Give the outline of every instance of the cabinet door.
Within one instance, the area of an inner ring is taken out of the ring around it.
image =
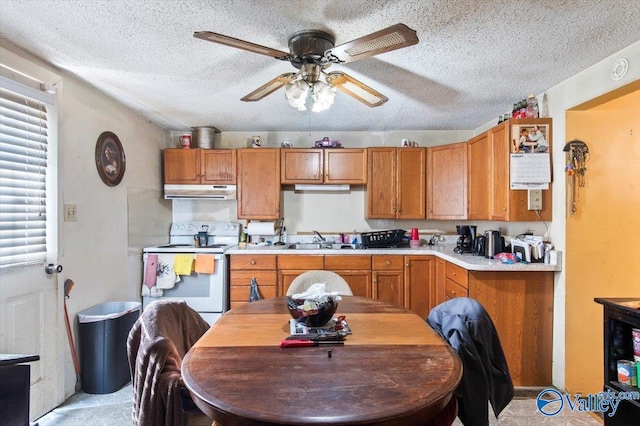
[[[401,148],[397,150],[397,204],[398,208],[396,217],[399,219],[425,219],[426,215],[426,193],[427,177],[426,148]]]
[[[490,170],[490,151],[488,131],[471,139],[468,143],[468,159],[467,163],[468,167],[468,219],[477,219],[488,220],[489,216],[491,187]]]
[[[237,206],[239,219],[248,219],[263,220],[278,219],[280,215],[281,194],[280,189],[280,154],[278,148],[261,148],[257,149],[241,149],[237,150],[238,160],[237,192],[238,197]]]
[[[164,184],[200,184],[200,158],[200,149],[164,149],[163,154]]]
[[[330,184],[367,184],[367,154],[365,149],[324,149],[324,182]]]
[[[405,288],[405,301],[404,306],[408,308],[421,317],[426,319],[431,309],[436,306],[435,264],[435,260],[434,256],[415,255],[417,256],[405,256],[405,268],[404,272]]]
[[[294,184],[298,183],[307,184],[319,184],[323,183],[323,168],[324,158],[322,149],[281,149],[281,171],[280,182],[283,184]]]
[[[370,270],[332,270],[346,280],[355,296],[372,297],[371,292],[371,287],[372,275]]]
[[[467,219],[467,142],[427,148],[427,219],[440,220],[449,220],[453,219],[462,220]]]
[[[404,306],[404,272],[391,270],[387,271],[373,271],[372,276],[372,297],[379,300],[395,305]]]
[[[510,148],[508,130],[508,121],[502,124],[493,128],[489,132],[490,155],[491,187],[492,191],[490,215],[490,220],[499,221],[507,221],[509,218],[509,195],[510,191],[509,178],[509,150]]]
[[[221,184],[232,185],[236,184],[236,150],[208,150],[201,150],[201,183],[206,184]]]
[[[366,210],[366,218],[391,219],[395,219],[397,210],[396,205],[396,148],[388,148],[368,148],[368,182],[366,192],[367,205]]]

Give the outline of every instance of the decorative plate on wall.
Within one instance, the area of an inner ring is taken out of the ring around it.
[[[117,186],[121,181],[124,175],[126,167],[126,162],[123,148],[117,136],[113,132],[102,132],[97,141],[95,151],[95,159],[98,172],[103,182],[109,186]]]

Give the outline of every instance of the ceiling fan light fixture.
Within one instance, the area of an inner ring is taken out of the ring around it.
[[[310,89],[307,83],[303,80],[297,79],[299,80],[294,80],[286,84],[285,89],[285,96],[292,107],[296,108],[300,111],[306,111],[306,104],[308,93]]]
[[[313,103],[312,112],[320,112],[326,110],[333,104],[336,92],[336,88],[331,86],[327,83],[323,81],[317,81],[312,88],[312,95]]]

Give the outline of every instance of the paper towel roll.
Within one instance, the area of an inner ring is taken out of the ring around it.
[[[248,224],[247,229],[247,234],[250,235],[268,236],[272,236],[276,235],[275,222],[255,222],[253,221]]]

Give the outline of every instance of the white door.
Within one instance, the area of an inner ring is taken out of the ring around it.
[[[58,261],[58,225],[57,202],[59,196],[57,157],[58,113],[55,105],[61,103],[62,81],[59,76],[28,61],[10,50],[0,47],[0,75],[0,97],[2,104],[0,111],[0,136],[3,142],[0,146],[2,161],[0,187],[3,196],[0,205],[2,211],[0,233],[3,237],[0,246],[0,260],[4,266],[0,268],[0,353],[39,355],[40,360],[31,363],[30,417],[32,421],[54,408],[64,400],[64,354],[69,354],[63,323],[62,286],[58,284],[57,274],[46,275],[45,265]],[[20,239],[29,240],[38,256],[24,258],[23,251],[14,251],[21,243],[11,243]],[[45,206],[46,232],[42,237],[42,224],[25,226],[21,223],[43,217],[39,206],[36,215],[32,210],[34,205]],[[34,174],[42,175],[41,170],[45,170],[44,185],[34,186]],[[34,161],[35,151],[40,151],[41,163]],[[42,254],[42,238],[46,239],[46,253]],[[38,189],[37,202],[29,199]],[[17,191],[18,187],[24,187],[26,191]],[[50,89],[56,89],[52,96]],[[41,102],[37,106],[33,100]]]
[[[57,330],[61,328],[59,322],[59,304],[57,275],[47,276],[42,264],[0,271],[0,353],[25,354],[38,354],[41,360],[30,363],[31,369],[30,419],[32,421],[54,408],[64,399],[64,387],[62,383],[62,365],[60,361],[59,338]]]

